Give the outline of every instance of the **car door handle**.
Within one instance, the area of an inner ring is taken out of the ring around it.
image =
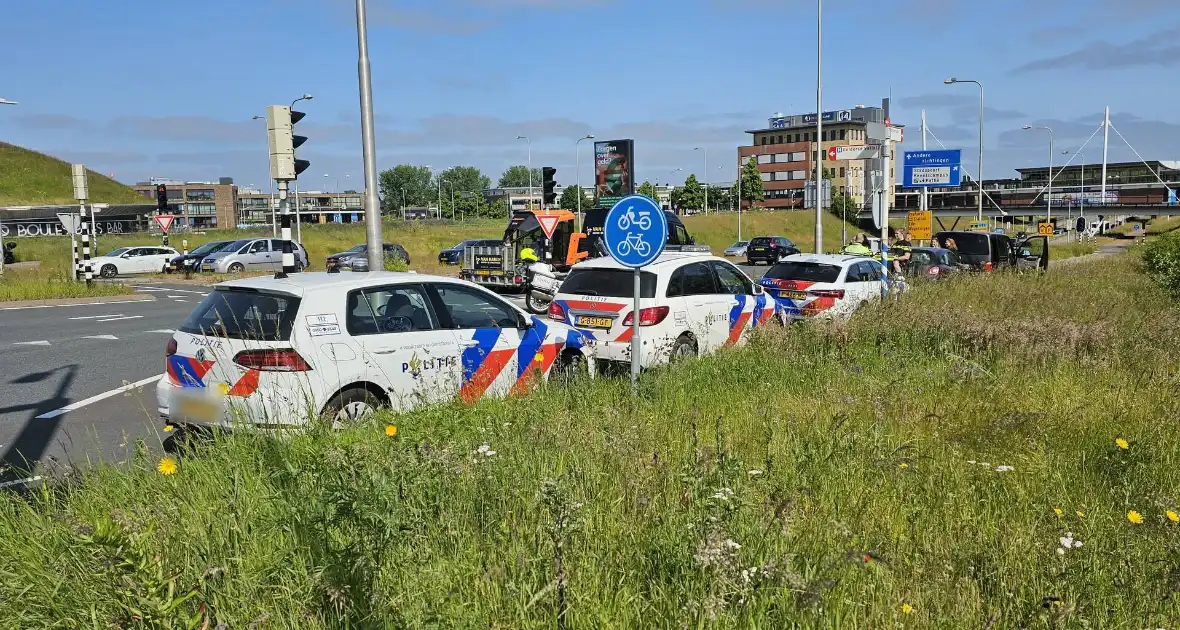
[[[476,340],[467,340],[461,343],[465,347],[475,347],[479,345],[479,342]]]
[[[386,355],[395,353],[397,350],[393,348],[379,348],[373,350],[373,353],[379,355]]]

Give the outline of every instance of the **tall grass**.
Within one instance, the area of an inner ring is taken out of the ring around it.
[[[279,440],[233,434],[184,452],[173,475],[143,448],[123,466],[102,466],[23,497],[0,498],[0,625],[16,628],[59,626],[231,627],[766,628],[1172,627],[1180,610],[1180,472],[1176,307],[1123,256],[1046,275],[996,275],[910,289],[906,300],[868,307],[846,327],[801,326],[761,333],[747,347],[645,375],[638,400],[624,381],[604,380],[550,388],[514,400],[432,407],[336,433],[318,431]]]
[[[69,163],[47,155],[0,141],[0,206],[38,205],[49,204],[76,204],[73,194],[71,168]],[[110,178],[92,171],[87,171],[88,191],[93,203],[147,203],[146,199],[130,188]]]
[[[125,295],[133,293],[131,289],[123,285],[95,282],[88,288],[84,282],[75,282],[66,274],[60,272],[50,275],[29,271],[19,271],[7,270],[0,278],[0,302],[65,298]]]

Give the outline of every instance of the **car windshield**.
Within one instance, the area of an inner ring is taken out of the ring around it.
[[[359,244],[347,250],[342,253],[358,253],[366,250],[366,244]]]
[[[957,246],[957,252],[960,254],[973,255],[990,255],[989,238],[988,234],[976,233],[941,233],[937,235],[940,247],[947,248],[947,240],[954,240]]]
[[[288,341],[301,299],[289,294],[240,288],[217,288],[202,300],[181,326],[181,331],[197,335],[261,341]]]
[[[249,239],[245,239],[241,240],[233,241],[218,251],[225,252],[236,252],[240,249],[245,246],[252,241]]]
[[[580,269],[574,268],[560,286],[560,292],[566,294],[620,298],[634,297],[633,272],[629,270],[613,269]],[[641,272],[640,279],[641,297],[648,298],[655,297],[656,276],[649,272]]]
[[[132,248],[123,247],[125,248],[118,248],[110,252],[105,255],[107,257],[117,257],[130,250]]]
[[[839,276],[842,268],[838,265],[799,261],[788,261],[779,263],[770,268],[764,277],[772,279],[829,283],[835,282]]]
[[[193,254],[205,254],[218,251],[230,243],[229,241],[215,241],[213,242],[206,243],[196,248],[189,253]]]
[[[749,242],[747,241],[738,241],[729,247],[734,248],[746,246],[747,246]]]

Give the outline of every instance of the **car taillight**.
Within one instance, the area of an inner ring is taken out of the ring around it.
[[[302,357],[295,351],[291,349],[280,349],[276,350],[248,350],[240,352],[234,357],[234,362],[243,367],[263,371],[293,372],[298,371],[311,371],[310,367]]]
[[[838,299],[843,299],[845,295],[845,291],[841,289],[836,289],[832,290],[826,289],[813,289],[806,292],[816,297],[826,297]]]
[[[992,271],[993,267],[992,262],[989,261],[984,264],[983,268],[985,272],[989,272]]]
[[[553,320],[560,322],[565,322],[566,316],[565,310],[561,305],[556,302],[551,302],[548,308],[548,317]]]
[[[175,338],[170,338],[166,346],[166,356],[171,356],[177,353],[177,343]]]
[[[935,276],[939,275],[940,271],[940,268],[936,266],[933,266],[928,269],[927,273],[930,275]]]
[[[658,324],[664,320],[670,311],[669,306],[661,306],[657,307],[650,307],[641,309],[639,323],[641,327],[654,325]],[[631,326],[633,323],[633,311],[624,318],[623,326]]]

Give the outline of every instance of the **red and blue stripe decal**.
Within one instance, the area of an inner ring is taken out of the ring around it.
[[[731,309],[729,315],[729,336],[724,345],[731,345],[735,343],[739,340],[744,329],[750,318],[751,313],[744,312],[747,296],[743,295],[735,295],[735,305]]]
[[[172,383],[182,387],[202,388],[206,387],[203,378],[213,366],[214,361],[199,361],[192,357],[174,354],[167,357],[166,371]]]

